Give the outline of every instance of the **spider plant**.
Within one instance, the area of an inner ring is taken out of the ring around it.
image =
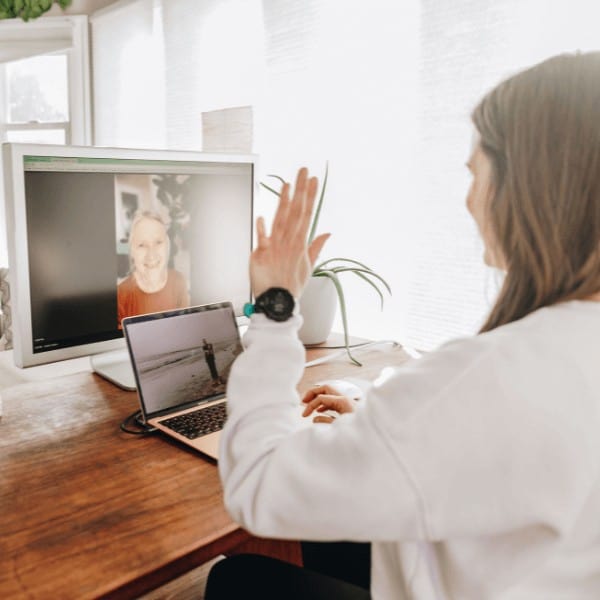
[[[50,10],[54,2],[58,3],[63,10],[72,4],[72,0],[0,0],[0,19],[13,18],[19,17],[24,21],[37,18],[46,12]]]
[[[345,296],[339,275],[343,273],[351,273],[363,280],[373,288],[379,297],[382,309],[384,300],[382,286],[391,295],[391,289],[387,282],[378,274],[365,264],[356,260],[343,257],[334,257],[321,262],[315,265],[312,273],[312,277],[325,277],[331,280],[337,292],[344,334],[344,346],[350,360],[358,366],[363,366],[352,354],[349,342],[349,334]],[[327,162],[319,198],[312,219],[307,242],[311,243],[315,236],[323,204],[328,177],[328,164]],[[261,186],[278,197],[281,193],[265,183],[260,182]],[[282,185],[287,182],[278,175],[271,174],[267,176],[278,180]]]

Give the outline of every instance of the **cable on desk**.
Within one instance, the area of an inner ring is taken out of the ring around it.
[[[158,431],[156,427],[150,426],[143,422],[141,411],[137,410],[124,419],[124,421],[120,424],[120,428],[123,432],[134,435],[149,435]],[[135,429],[131,429],[132,426],[137,428]]]
[[[331,346],[323,346],[319,344],[306,344],[305,347],[307,350],[318,349],[345,349],[346,345],[343,344]],[[374,342],[361,342],[357,343],[348,345],[348,348],[352,349],[361,347],[372,343]]]
[[[367,342],[355,345],[350,347],[355,349],[357,353],[363,350],[383,345],[390,345],[393,347],[401,347],[410,356],[414,358],[419,358],[422,354],[414,349],[403,345],[394,340],[381,340],[377,341]],[[304,367],[309,367],[328,362],[346,354],[346,346],[340,346],[341,350],[306,362]],[[315,349],[324,348],[324,347],[315,346],[310,349]]]
[[[328,362],[346,354],[345,346],[343,346],[341,350],[312,360],[305,363],[305,367],[309,367],[314,366]],[[393,347],[400,345],[393,340],[383,340],[381,341],[368,342],[360,345],[355,351],[359,352],[375,346],[386,344],[392,344]]]

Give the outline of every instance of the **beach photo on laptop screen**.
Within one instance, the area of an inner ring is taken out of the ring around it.
[[[139,390],[146,414],[151,414],[173,407],[221,396],[225,393],[227,379],[233,362],[242,351],[239,335],[231,304],[222,303],[132,318],[126,326],[127,337],[137,374]]]

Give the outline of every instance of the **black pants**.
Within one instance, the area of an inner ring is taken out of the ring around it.
[[[252,554],[239,555],[228,558],[217,563],[211,569],[207,583],[205,600],[232,600],[248,598],[297,600],[370,600],[369,586],[370,582],[370,544],[302,542],[304,568],[271,558]]]

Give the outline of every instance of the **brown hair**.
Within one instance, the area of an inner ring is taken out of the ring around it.
[[[481,330],[486,331],[521,318],[541,307],[564,301],[583,298],[600,290],[600,52],[557,56],[507,79],[485,96],[473,112],[472,119],[480,136],[480,148],[490,160],[492,168],[492,188],[487,217],[496,249],[502,256],[507,272],[497,300]]]

